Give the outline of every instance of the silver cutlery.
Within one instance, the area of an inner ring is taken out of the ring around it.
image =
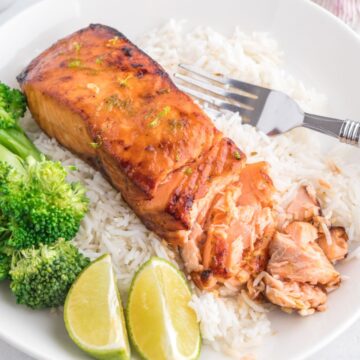
[[[339,139],[342,142],[360,147],[360,122],[349,120],[343,120],[322,116],[312,114],[304,112],[294,100],[284,93],[248,83],[221,75],[209,73],[192,65],[180,64],[182,71],[174,74],[178,86],[181,90],[194,97],[209,104],[215,109],[219,111],[226,110],[233,112],[237,112],[243,117],[243,122],[254,126],[263,132],[270,135],[284,133],[294,128],[302,126]]]

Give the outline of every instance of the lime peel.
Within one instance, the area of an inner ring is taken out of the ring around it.
[[[183,274],[167,261],[157,257],[153,257],[139,268],[134,277],[130,290],[127,308],[126,310],[128,331],[132,343],[141,357],[149,360],[155,359],[190,360],[197,359],[200,353],[201,339],[199,327],[195,312],[188,304],[191,298],[191,293]],[[152,341],[156,338],[154,334],[158,334],[157,341]]]
[[[64,307],[64,318],[66,327],[70,337],[80,348],[96,359],[107,360],[130,360],[130,349],[126,329],[122,306],[113,271],[110,255],[105,254],[92,263],[82,272],[74,283],[69,292]]]

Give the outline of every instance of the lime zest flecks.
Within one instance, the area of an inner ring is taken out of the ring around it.
[[[71,59],[70,61],[69,59],[68,66],[70,68],[78,68],[82,67],[82,63],[80,59]]]
[[[119,37],[117,36],[116,36],[112,38],[107,40],[106,45],[108,47],[114,47],[118,45],[119,41]]]
[[[96,64],[98,65],[102,65],[103,63],[103,56],[98,56],[95,61]]]
[[[123,79],[119,78],[117,80],[121,88],[122,87],[128,87],[128,82],[133,76],[130,74],[128,75],[124,78]]]
[[[81,44],[80,43],[75,41],[75,42],[72,43],[72,47],[77,55],[79,54],[81,48]]]
[[[96,142],[91,142],[90,145],[92,148],[97,149],[101,147],[101,144]]]
[[[233,154],[235,159],[237,160],[241,160],[241,155],[239,151],[234,151],[234,153]]]
[[[164,116],[168,115],[171,110],[171,107],[169,106],[165,106],[159,113],[157,116],[160,118],[164,117]]]
[[[130,105],[131,102],[130,99],[120,99],[120,98],[117,94],[113,94],[106,98],[105,98],[104,102],[106,106],[108,111],[112,111],[114,108],[121,109],[127,109]]]
[[[184,171],[184,174],[189,176],[190,175],[193,173],[193,169],[191,167],[187,167]]]
[[[148,127],[153,128],[157,127],[160,123],[160,119],[167,115],[168,115],[171,110],[171,107],[169,106],[165,106],[155,117],[149,124],[148,122]]]
[[[103,143],[103,140],[101,136],[99,135],[98,134],[95,138],[95,141],[90,143],[90,146],[95,149],[97,149],[101,147]]]
[[[160,123],[159,119],[157,118],[155,118],[155,119],[151,121],[148,125],[148,127],[153,128],[157,127]]]

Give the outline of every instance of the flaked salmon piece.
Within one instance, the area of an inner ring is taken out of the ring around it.
[[[230,281],[232,286],[240,286],[246,283],[251,275],[263,270],[266,266],[268,244],[274,232],[274,221],[271,210],[268,206],[271,205],[274,188],[272,182],[267,173],[268,169],[267,162],[247,165],[241,172],[239,181],[229,186],[215,198],[210,208],[203,226],[204,233],[198,243],[201,255],[202,272],[192,272],[193,279],[200,287],[208,289],[220,284]]]
[[[315,311],[324,311],[326,308],[327,294],[322,288],[307,283],[303,283],[292,281],[286,281],[278,280],[273,276],[266,274],[263,281],[265,285],[264,294],[269,301],[279,306],[286,311],[296,310],[302,315],[309,315]]]
[[[241,186],[231,185],[222,192],[217,195],[212,203],[203,226],[203,233],[200,239],[198,239],[197,244],[201,253],[201,261],[203,269],[200,273],[192,273],[193,278],[200,287],[207,288],[214,287],[217,283],[234,275],[230,271],[232,259],[237,253],[239,257],[236,262],[240,263],[243,249],[243,243],[242,239],[246,239],[251,236],[251,231],[240,222],[240,213],[236,207],[237,198],[241,195]]]
[[[269,164],[266,162],[257,162],[259,163],[247,164],[240,174],[240,181],[242,188],[242,194],[238,202],[239,205],[255,205],[259,204],[263,207],[272,207],[273,203],[273,197],[275,190],[272,179],[269,175]]]
[[[330,230],[331,239],[331,243],[329,244],[326,238],[325,234],[320,234],[318,239],[318,243],[322,250],[329,260],[333,262],[341,260],[345,258],[348,252],[348,237],[344,228],[342,227],[331,227]]]
[[[331,288],[338,285],[340,281],[340,275],[329,261],[318,244],[315,242],[311,242],[304,245],[304,241],[296,242],[288,235],[277,232],[270,244],[269,249],[270,260],[266,269],[271,275],[283,280],[293,281],[303,283],[308,283],[312,285],[321,285],[325,287]]]
[[[184,263],[186,269],[188,273],[197,272],[201,272],[203,269],[202,260],[201,256],[200,249],[196,240],[202,237],[203,231],[202,227],[197,223],[195,223],[190,234],[189,238],[183,245],[179,250]]]
[[[315,191],[312,187],[308,185],[309,186],[300,186],[296,193],[295,197],[291,201],[286,210],[287,214],[291,215],[293,220],[304,221],[310,221],[315,216],[320,215],[320,206],[318,200],[317,200]]]
[[[312,242],[315,236],[318,238],[317,244],[318,243],[329,260],[333,262],[343,259],[346,255],[348,251],[348,237],[344,228],[342,227],[331,227],[331,222],[321,215],[322,211],[319,202],[316,197],[315,190],[310,186],[301,186],[298,190],[294,198],[289,205],[287,209],[292,219],[303,221],[301,227],[295,225],[296,230],[306,233],[297,235],[292,232],[291,237]],[[285,230],[286,234],[290,232],[295,222],[289,224]],[[310,223],[305,223],[304,221],[312,222]],[[283,220],[280,225],[285,223]],[[283,226],[280,226],[279,225],[280,230]]]
[[[310,243],[315,241],[318,237],[318,232],[316,227],[309,223],[300,221],[296,221],[291,223],[285,228],[285,233],[286,233],[290,236],[292,240],[298,244],[298,245],[305,246]]]
[[[331,245],[327,243],[324,232],[328,231],[329,221],[321,216],[321,209],[313,188],[309,186],[301,186],[287,208],[288,214],[284,213],[277,223],[278,230],[269,245],[269,260],[266,270],[255,278],[250,278],[247,287],[250,295],[254,298],[264,295],[269,301],[287,310],[295,309],[302,315],[307,315],[317,311],[324,311],[327,297],[327,290],[331,290],[340,284],[340,275],[329,261],[337,257],[342,258],[347,251],[346,233],[344,229],[335,231],[330,237],[335,238]]]

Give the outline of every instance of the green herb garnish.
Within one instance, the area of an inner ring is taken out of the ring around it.
[[[75,49],[75,51],[77,55],[80,51],[81,47],[80,43],[76,42],[73,42],[72,44],[74,51]]]
[[[100,143],[92,142],[90,144],[92,148],[97,149],[101,147],[101,144]]]
[[[118,95],[116,94],[115,94],[108,97],[104,100],[105,104],[107,107],[108,111],[112,111],[115,108],[121,109],[125,109],[128,108],[131,102],[129,99],[120,99]]]
[[[188,167],[184,170],[184,174],[189,176],[189,174],[190,176],[193,172],[192,168]]]
[[[98,56],[95,61],[96,64],[101,65],[103,64],[103,56]]]
[[[241,155],[239,151],[235,151],[233,154],[236,160],[240,160],[241,159]]]
[[[91,142],[90,145],[92,148],[97,149],[101,147],[103,143],[102,137],[100,135],[96,135],[95,140],[94,138],[94,142]]]
[[[112,47],[117,45],[119,41],[119,37],[117,36],[116,36],[112,38],[107,41],[106,46],[108,47]]]
[[[148,125],[148,127],[153,128],[157,127],[158,126],[160,122],[158,118],[155,118],[155,119],[151,121]]]
[[[165,106],[155,117],[148,125],[148,127],[152,128],[157,127],[160,123],[160,119],[165,116],[168,115],[171,110],[171,107],[169,106]]]
[[[159,113],[157,116],[160,118],[165,116],[168,115],[171,110],[171,107],[169,106],[165,106]]]
[[[121,79],[119,78],[118,80],[120,87],[127,87],[128,85],[128,80],[132,78],[132,75],[130,74],[128,75],[123,79]]]
[[[81,60],[77,59],[73,59],[68,62],[68,67],[71,68],[78,68],[82,67],[82,65]]]

